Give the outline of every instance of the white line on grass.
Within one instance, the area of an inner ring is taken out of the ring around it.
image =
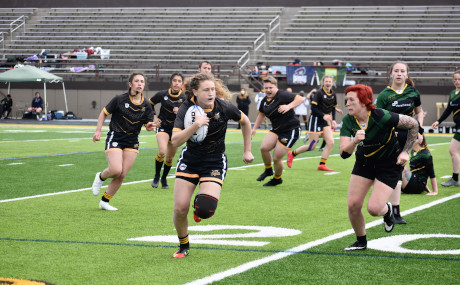
[[[252,261],[230,269],[185,284],[187,285],[200,285],[209,284],[237,274],[239,274],[267,263],[278,260],[314,247],[346,236],[354,233],[353,229],[352,229],[334,234],[324,238],[309,242],[287,250],[286,251],[277,253],[267,257]],[[451,196],[440,199],[402,212],[401,215],[403,216],[432,207],[450,200],[460,197],[460,192]],[[379,225],[383,223],[383,219],[379,219],[366,224],[366,229]]]

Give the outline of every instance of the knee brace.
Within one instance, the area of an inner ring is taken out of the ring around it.
[[[195,209],[194,213],[199,217],[202,219],[206,219],[212,217],[214,214],[217,207],[218,199],[209,195],[205,194],[199,194],[195,196],[194,205],[194,209]]]

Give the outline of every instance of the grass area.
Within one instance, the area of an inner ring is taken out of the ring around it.
[[[189,226],[203,226],[189,229],[191,239],[201,238],[206,241],[192,243],[191,255],[180,261],[171,257],[177,246],[177,239],[172,221],[173,189],[174,180],[171,175],[169,190],[151,188],[156,150],[155,133],[143,131],[140,138],[141,149],[137,159],[123,186],[110,203],[120,210],[116,212],[99,211],[97,207],[100,197],[94,197],[89,189],[95,173],[106,167],[103,142],[92,143],[94,127],[0,126],[0,177],[2,181],[0,193],[0,248],[1,254],[0,279],[9,277],[42,280],[55,284],[183,284],[253,262],[257,262],[278,253],[349,230],[346,201],[349,178],[354,159],[343,160],[338,155],[338,139],[328,163],[337,173],[333,174],[316,171],[320,152],[316,150],[300,155],[295,161],[292,169],[286,168],[283,174],[284,184],[271,188],[264,188],[256,179],[263,169],[259,148],[265,133],[260,131],[253,139],[254,163],[246,166],[242,161],[242,135],[231,129],[227,136],[227,155],[229,159],[229,169],[216,213],[211,219],[196,224],[190,215]],[[354,235],[346,234],[340,237],[218,281],[224,284],[337,284],[380,283],[427,284],[437,282],[443,284],[457,284],[460,254],[415,254],[388,252],[372,249],[357,253],[347,253],[342,250],[354,241]],[[460,236],[459,198],[444,203],[406,215],[407,225],[398,225],[391,234],[384,233],[382,224],[368,229],[368,240],[403,235],[440,233]],[[439,177],[451,175],[451,166],[448,148],[452,136],[430,135],[427,139],[433,154],[438,183],[447,180]],[[435,250],[460,250],[460,238],[430,238],[414,240],[403,244],[403,248]],[[439,196],[403,195],[401,201],[401,211],[407,210],[458,194],[460,189],[439,186]],[[129,239],[146,236],[164,236],[165,242],[134,241]],[[61,194],[14,201],[10,199],[50,193]],[[382,220],[365,213],[366,223]],[[212,226],[223,226],[208,232],[200,232]],[[261,243],[256,246],[245,241]]]

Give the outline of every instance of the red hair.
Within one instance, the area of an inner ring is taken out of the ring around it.
[[[373,110],[377,107],[373,103],[373,93],[372,88],[366,85],[361,84],[357,84],[357,85],[350,86],[345,89],[345,94],[349,93],[350,92],[356,92],[358,98],[360,102],[366,106],[367,110]]]

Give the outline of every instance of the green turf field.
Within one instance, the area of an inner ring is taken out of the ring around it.
[[[191,250],[187,258],[178,260],[171,258],[178,244],[172,220],[174,168],[170,176],[170,189],[154,189],[150,186],[154,171],[156,144],[154,133],[143,131],[140,137],[140,153],[123,186],[110,203],[120,210],[113,212],[98,210],[99,197],[94,197],[90,189],[95,173],[106,167],[103,142],[92,143],[95,126],[56,126],[4,125],[0,126],[0,278],[20,278],[45,281],[54,284],[204,284],[212,282],[222,284],[458,284],[460,275],[460,188],[445,188],[439,185],[452,171],[448,148],[452,135],[428,135],[427,140],[433,155],[439,189],[439,196],[402,195],[401,208],[408,225],[397,225],[391,234],[385,233],[381,218],[371,217],[365,212],[369,245],[384,248],[348,253],[342,249],[355,241],[347,215],[347,188],[354,157],[343,161],[338,154],[338,139],[327,165],[335,170],[333,174],[316,171],[321,153],[317,150],[298,156],[291,170],[286,167],[283,177],[284,183],[276,187],[264,188],[256,179],[263,169],[259,146],[266,133],[261,131],[253,139],[252,147],[255,160],[250,166],[241,161],[243,147],[241,133],[230,129],[227,135],[227,151],[229,169],[216,213],[212,218],[197,224],[189,214]],[[403,235],[414,238],[402,244],[398,240]]]

